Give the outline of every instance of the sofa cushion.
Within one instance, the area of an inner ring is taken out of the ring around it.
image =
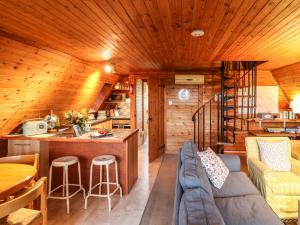
[[[293,196],[291,195],[299,196],[300,194],[300,177],[297,175],[291,172],[272,172],[272,176],[269,176],[265,179],[267,179],[267,186],[271,189],[274,194],[280,195],[284,195]]]
[[[180,205],[179,218],[179,225],[225,225],[224,221],[220,212],[214,202],[214,200],[211,200],[207,195],[200,187],[196,189],[187,189],[184,193],[182,197]]]
[[[211,199],[213,199],[213,195],[212,193],[211,186],[204,168],[203,167],[201,161],[199,157],[194,157],[196,158],[187,158],[184,160],[182,160],[182,164],[180,169],[179,172],[179,180],[183,190],[194,188],[200,188],[204,190]]]
[[[245,173],[241,172],[230,172],[224,184],[221,189],[212,186],[213,195],[215,198],[226,197],[230,197],[248,195],[252,195],[259,194],[259,192],[257,189],[250,180]]]
[[[290,171],[291,169],[291,164],[289,160],[289,147],[288,142],[289,141],[285,140],[278,142],[270,142],[262,140],[257,140],[258,146],[259,146],[260,156],[261,161],[265,164],[271,169],[275,171]]]
[[[229,173],[228,169],[220,158],[215,153],[212,149],[209,148],[206,150],[198,153],[201,159],[201,161],[204,167],[209,179],[214,186],[220,189],[224,183]]]
[[[182,161],[186,159],[187,158],[191,158],[196,157],[197,154],[196,154],[198,150],[194,144],[193,145],[192,141],[186,141],[182,144],[181,149],[181,159]]]
[[[278,217],[272,210],[263,198],[262,196],[258,195],[248,195],[244,196],[223,198],[216,198],[215,203],[219,209],[226,224],[231,225],[284,225]]]
[[[231,172],[239,172],[241,169],[241,164],[240,157],[238,155],[226,154],[218,154],[218,155],[229,170]]]

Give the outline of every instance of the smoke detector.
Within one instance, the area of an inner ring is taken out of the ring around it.
[[[192,29],[191,35],[194,37],[200,37],[204,35],[204,31],[201,29],[194,29],[193,31]]]

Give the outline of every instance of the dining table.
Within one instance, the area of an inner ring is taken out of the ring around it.
[[[19,191],[20,191],[30,185],[30,184],[36,176],[37,172],[36,168],[33,166],[25,164],[7,163],[0,163],[0,200],[5,200],[12,196]]]

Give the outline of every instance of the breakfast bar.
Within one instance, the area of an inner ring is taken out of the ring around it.
[[[90,166],[92,159],[97,156],[106,155],[114,155],[116,158],[119,166],[118,171],[119,177],[119,181],[122,187],[124,194],[128,194],[136,181],[138,176],[138,143],[137,134],[138,130],[134,129],[112,129],[112,136],[100,138],[92,138],[89,132],[79,137],[75,137],[71,134],[65,133],[48,134],[31,136],[15,135],[9,135],[1,136],[1,139],[8,139],[8,155],[21,154],[28,154],[32,151],[40,153],[40,165],[43,175],[48,175],[49,166],[54,159],[65,156],[77,156],[80,160],[82,183],[87,191],[88,190]],[[75,166],[71,166],[69,172],[70,183],[78,183],[77,167]],[[56,170],[52,183],[55,187],[62,183],[62,171]],[[99,170],[94,170],[93,177],[93,183],[99,182]],[[110,168],[110,178],[113,182],[115,179],[115,173],[114,168]]]

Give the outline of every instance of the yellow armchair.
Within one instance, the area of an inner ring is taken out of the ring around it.
[[[246,137],[245,143],[246,143],[247,160],[249,173],[249,177],[259,190],[273,210],[280,218],[284,220],[295,219],[298,217],[298,200],[300,200],[300,162],[292,157],[292,145],[290,140],[286,137]],[[257,143],[257,139],[272,142],[277,142],[287,140],[289,147],[289,156],[292,167],[291,171],[287,172],[273,171],[260,161],[259,150]]]

